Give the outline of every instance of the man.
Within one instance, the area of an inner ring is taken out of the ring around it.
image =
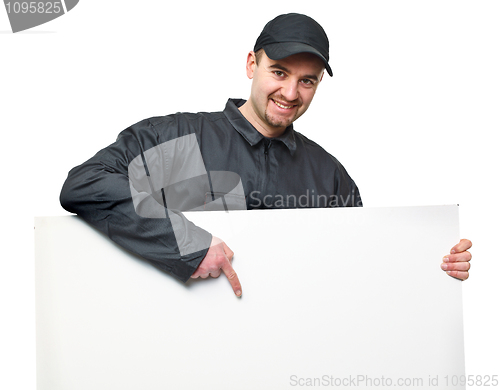
[[[231,264],[233,253],[223,241],[191,223],[183,216],[182,211],[208,209],[217,204],[229,209],[362,206],[358,188],[341,164],[321,147],[293,129],[293,122],[306,112],[326,71],[331,76],[328,38],[320,25],[306,15],[289,14],[278,16],[266,25],[247,58],[246,70],[252,84],[249,101],[229,99],[224,112],[191,114],[181,113],[144,120],[123,131],[115,142],[69,173],[61,194],[61,203],[66,210],[76,213],[105,233],[114,241],[181,279],[218,277],[223,271],[237,296],[242,296],[242,287]],[[468,278],[471,242],[462,239],[443,260],[442,268],[451,276],[464,280]]]

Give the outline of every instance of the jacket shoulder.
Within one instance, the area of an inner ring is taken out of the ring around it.
[[[299,132],[295,131],[296,140],[297,144],[304,148],[307,155],[319,159],[324,159],[324,161],[332,161],[340,167],[342,167],[341,163],[331,154],[327,150],[317,143]]]
[[[215,122],[225,117],[222,112],[215,112],[211,113],[203,112],[197,113],[180,112],[162,116],[156,116],[147,118],[140,121],[120,132],[117,139],[125,137],[131,137],[140,139],[146,135],[155,137],[159,142],[198,132],[204,128],[209,126],[209,124]]]

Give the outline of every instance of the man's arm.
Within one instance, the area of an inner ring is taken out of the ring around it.
[[[156,266],[171,273],[183,281],[187,281],[202,261],[208,251],[212,238],[211,234],[199,228],[184,218],[184,223],[176,225],[183,227],[183,241],[188,242],[199,242],[198,247],[203,249],[187,254],[181,255],[170,218],[183,219],[182,213],[169,213],[165,208],[162,218],[149,218],[139,215],[134,205],[128,171],[129,165],[134,159],[163,141],[150,122],[146,119],[120,133],[116,142],[99,152],[88,161],[71,170],[61,192],[60,201],[65,209],[78,215],[126,249],[148,260]],[[146,193],[145,197],[151,195]]]
[[[440,267],[449,275],[453,277],[457,278],[461,280],[465,280],[469,278],[470,262],[472,256],[468,249],[470,249],[472,245],[471,241],[467,239],[461,239],[459,243],[450,250],[450,254],[443,257],[443,262]]]

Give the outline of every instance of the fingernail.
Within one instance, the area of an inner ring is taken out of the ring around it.
[[[241,297],[242,293],[239,289],[237,292],[236,290],[236,296]]]
[[[441,264],[442,271],[443,270],[447,270],[448,266],[448,265],[443,263],[444,264]]]
[[[453,248],[450,252],[451,254],[455,254],[456,252],[455,248],[454,250]]]
[[[443,257],[443,262],[449,262],[449,258],[447,257]]]

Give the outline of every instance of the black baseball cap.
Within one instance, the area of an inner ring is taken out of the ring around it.
[[[302,14],[291,13],[278,16],[266,24],[256,42],[254,49],[254,53],[263,48],[268,57],[274,60],[279,60],[298,53],[311,53],[322,59],[329,75],[332,76],[332,71],[328,63],[329,59],[329,43],[327,35],[321,26],[314,19]]]

